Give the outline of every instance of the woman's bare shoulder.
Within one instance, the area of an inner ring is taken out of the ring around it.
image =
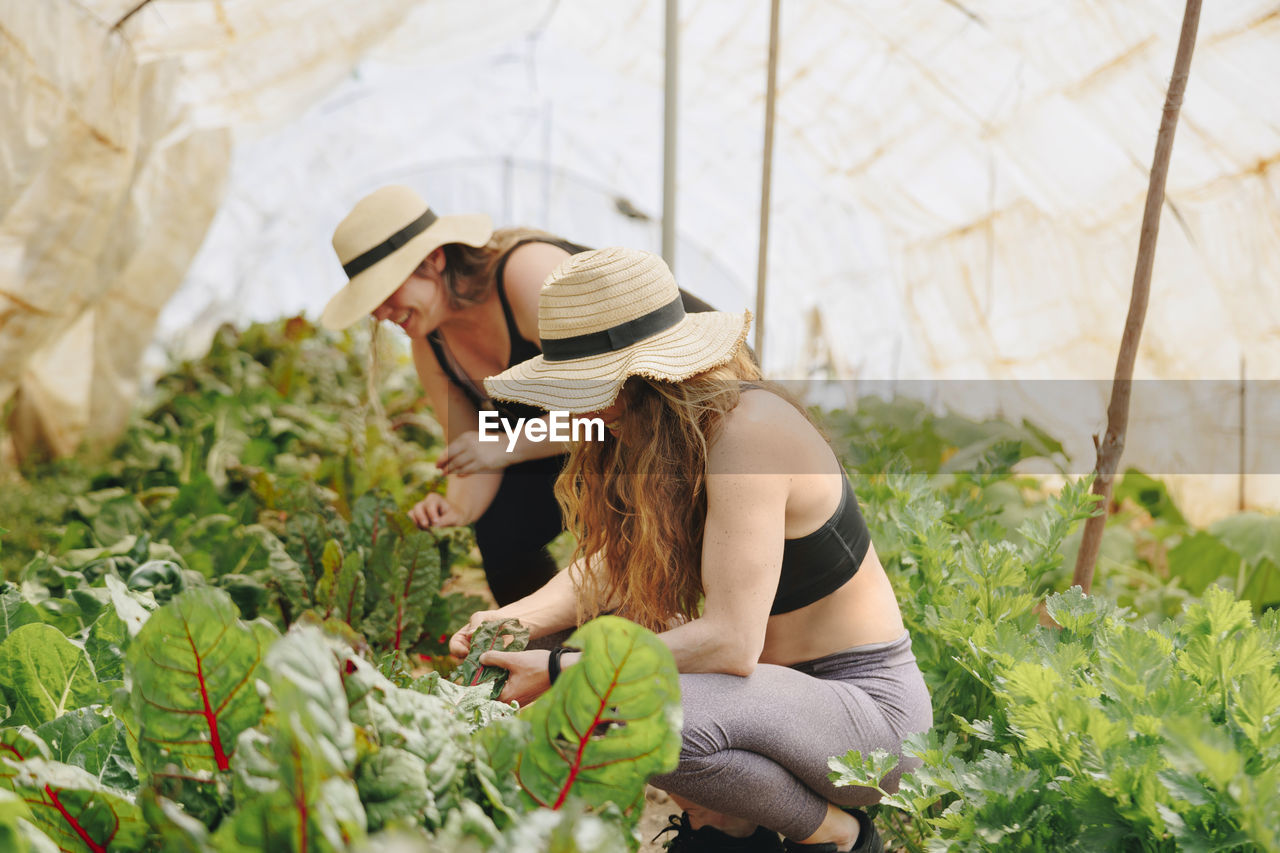
[[[565,250],[553,244],[541,242],[529,242],[514,249],[508,258],[503,274],[505,291],[522,335],[528,339],[537,342],[537,309],[541,287],[551,272],[571,255]]]
[[[804,449],[812,441],[823,442],[821,435],[809,420],[786,399],[765,389],[750,389],[743,392],[737,406],[726,414],[720,432],[712,444],[712,455],[749,453],[755,456],[764,454],[775,459],[787,458]]]

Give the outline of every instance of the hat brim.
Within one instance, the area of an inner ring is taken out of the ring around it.
[[[548,410],[585,414],[606,408],[615,401],[626,379],[636,375],[664,381],[679,381],[727,363],[745,341],[752,315],[747,311],[740,314],[725,312],[705,312],[689,314],[669,329],[628,347],[600,355],[561,361],[548,361],[542,356],[536,356],[484,381],[485,389],[495,399],[532,405]]]
[[[483,214],[440,216],[432,225],[382,260],[351,278],[343,288],[329,300],[319,320],[323,327],[334,330],[347,328],[374,311],[407,280],[424,258],[438,247],[451,243],[460,243],[476,247],[485,245],[493,234],[491,219]]]

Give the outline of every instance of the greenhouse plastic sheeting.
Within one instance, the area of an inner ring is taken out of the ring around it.
[[[228,128],[286,120],[341,78],[367,49],[403,19],[412,0],[369,0],[355,5],[261,0],[254,2],[153,2],[141,5],[134,0],[3,0],[0,4],[0,97],[5,115],[0,142],[0,399],[19,394],[13,425],[20,445],[42,444],[55,453],[70,453],[84,437],[113,437],[124,424],[135,397],[140,356],[150,342],[158,313],[177,289],[221,200],[232,147]]]
[[[79,417],[32,419],[72,441],[85,423],[110,434],[157,310],[203,236],[204,241],[159,322],[159,344],[174,353],[201,346],[217,322],[317,311],[342,280],[326,244],[333,226],[358,196],[390,180],[416,185],[439,212],[486,211],[501,223],[538,225],[590,244],[657,248],[662,166],[663,7],[661,0],[484,0],[398,4],[152,2],[131,19],[115,60],[107,28],[133,4],[48,3],[0,3],[6,36],[30,47],[3,83],[22,120],[4,125],[5,193],[29,212],[0,222],[0,301],[1,383],[23,381],[23,397]],[[846,397],[888,383],[974,414],[1028,415],[1065,440],[1077,471],[1092,464],[1091,435],[1105,425],[1106,381],[1055,397],[1048,380],[1110,379],[1128,300],[1152,150],[1180,26],[1182,5],[1163,0],[947,2],[788,0],[782,7],[764,359],[771,376],[843,378]],[[1273,2],[1206,3],[1174,153],[1138,376],[1170,383],[1135,404],[1124,461],[1161,473],[1188,472],[1179,494],[1193,518],[1234,509],[1244,470],[1249,504],[1277,505],[1277,417],[1262,380],[1280,380],[1280,98],[1280,11]],[[680,5],[680,108],[676,270],[682,284],[725,308],[754,307],[769,3],[734,0],[683,0]],[[71,113],[35,109],[56,90],[90,104],[112,60],[122,65],[118,85],[167,121],[105,116],[147,136],[112,180],[90,132],[76,138]],[[157,271],[129,273],[132,249],[68,250],[66,236],[109,234],[140,247],[146,234]],[[207,180],[150,160],[184,144],[192,165],[231,147]],[[49,38],[74,22],[85,50],[55,51]],[[1208,445],[1235,461],[1245,441],[1245,465],[1195,458]],[[1252,379],[1243,421],[1238,403],[1241,368]],[[345,74],[378,33],[377,55]],[[122,306],[109,316],[101,303],[114,291]],[[151,234],[183,223],[180,240]],[[37,88],[23,68],[55,83]]]

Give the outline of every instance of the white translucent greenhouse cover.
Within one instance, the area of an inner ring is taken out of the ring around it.
[[[415,185],[438,212],[489,212],[499,223],[536,225],[590,245],[623,244],[658,250],[662,168],[663,0],[153,0],[113,30],[138,0],[0,0],[0,105],[0,400],[18,392],[14,430],[61,451],[120,428],[138,386],[143,351],[198,351],[218,322],[317,312],[342,279],[327,238],[355,199],[385,182]],[[1092,465],[1091,434],[1104,426],[1107,382],[1050,391],[1050,380],[1110,378],[1127,307],[1150,162],[1181,21],[1182,3],[1158,0],[1069,3],[1046,0],[782,0],[764,360],[773,377],[839,377],[838,396],[893,385],[978,415],[1029,416],[1065,441],[1079,471]],[[1236,508],[1242,435],[1249,504],[1280,506],[1277,382],[1280,377],[1280,17],[1273,0],[1206,1],[1173,157],[1138,377],[1169,381],[1136,401],[1124,461],[1159,473],[1192,472],[1177,487],[1188,514],[1203,519]],[[769,11],[765,0],[681,0],[677,276],[685,287],[726,309],[754,308]],[[1241,421],[1241,368],[1251,380]]]

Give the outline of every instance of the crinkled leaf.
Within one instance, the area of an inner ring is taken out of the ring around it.
[[[529,631],[516,619],[489,620],[477,628],[472,637],[470,651],[454,676],[455,683],[473,687],[486,683],[492,683],[491,697],[497,697],[506,681],[509,674],[507,670],[496,666],[484,666],[479,663],[479,657],[487,651],[523,651],[529,643]]]
[[[129,647],[126,658],[132,681],[131,709],[144,770],[151,776],[209,780],[214,772],[228,770],[238,734],[258,722],[264,709],[254,685],[265,649],[261,630],[241,621],[227,594],[219,590],[205,587],[186,590],[154,613]]]
[[[51,759],[52,755],[49,747],[29,726],[0,728],[0,788],[13,789],[12,779],[20,763],[30,758]]]
[[[5,726],[28,725],[34,727],[60,716],[68,710],[109,700],[110,687],[99,682],[86,651],[48,624],[32,623],[18,628],[0,644],[0,671],[5,674],[0,686],[12,711]]]
[[[88,708],[80,708],[40,726],[35,732],[49,747],[53,759],[85,770],[102,784],[121,791],[132,792],[138,788],[138,776],[128,745],[123,724],[115,718],[102,715]]]
[[[410,689],[397,687],[365,660],[348,652],[343,661],[343,679],[350,707],[351,720],[380,745],[403,749],[423,759],[427,766],[428,784],[442,813],[456,805],[470,755],[469,729],[458,718],[454,709],[442,699]]]
[[[367,816],[368,828],[372,833],[394,825],[415,826],[425,823],[439,826],[441,819],[428,783],[427,765],[421,758],[406,751],[392,747],[383,747],[362,760],[357,769],[355,782]]]
[[[506,828],[497,843],[490,849],[496,853],[523,853],[536,850],[548,853],[627,853],[632,849],[626,819],[613,808],[592,813],[581,802],[575,802],[558,811],[536,810],[523,815]]]
[[[347,543],[347,550],[362,549],[371,554],[387,541],[383,537],[397,538],[397,528],[395,522],[398,512],[394,499],[382,492],[372,491],[359,495],[352,507]]]
[[[300,626],[273,645],[266,655],[262,676],[270,691],[270,713],[261,728],[243,732],[235,759],[239,809],[217,829],[214,845],[220,850],[346,850],[348,843],[363,836],[367,818],[351,777],[356,757],[355,736],[337,663],[323,634],[313,626]]]
[[[29,603],[25,599],[18,588],[5,584],[0,595],[0,641],[22,625],[41,621],[38,611]]]
[[[627,811],[638,804],[643,797],[645,781],[652,775],[674,769],[679,754],[681,717],[677,670],[669,650],[657,636],[638,625],[617,617],[603,616],[582,627],[571,636],[567,645],[582,649],[581,660],[567,668],[553,688],[519,714],[531,725],[532,739],[520,762],[518,773],[521,784],[536,801],[557,809],[572,795],[596,806],[611,801]]]
[[[341,619],[353,628],[359,628],[362,621],[365,604],[365,582],[363,557],[360,551],[344,554],[341,545],[334,539],[326,543],[322,560],[322,574],[315,587],[315,604],[326,619],[333,618]]]
[[[434,671],[413,681],[409,688],[429,695],[439,697],[454,707],[456,716],[472,731],[485,727],[497,719],[510,716],[514,712],[513,705],[495,700],[489,684],[481,684],[474,687],[454,683],[440,677],[440,673]]]
[[[31,811],[19,796],[8,790],[0,789],[0,849],[10,853],[58,853],[58,846],[31,822]]]
[[[13,778],[14,790],[23,797],[31,812],[33,822],[63,850],[72,853],[104,853],[108,850],[135,850],[141,848],[146,832],[139,810],[131,797],[104,786],[83,769],[39,758],[23,761]]]
[[[130,590],[137,592],[150,591],[158,603],[165,603],[188,586],[187,570],[176,562],[169,560],[151,560],[138,566],[128,575],[127,585]],[[197,573],[192,572],[196,579],[200,577]]]
[[[530,728],[527,722],[515,716],[498,717],[473,735],[473,746],[476,758],[475,767],[476,780],[485,796],[498,824],[504,827],[527,809],[530,799],[520,786],[516,773],[520,758],[527,746],[530,736]]]
[[[424,619],[441,584],[440,553],[436,540],[429,532],[413,530],[397,541],[392,549],[378,548],[367,552],[366,571],[370,588],[379,590],[373,609],[365,621],[364,631],[375,645],[397,649],[407,649],[415,645],[423,633]],[[382,530],[380,542],[392,541],[392,528]]]
[[[144,788],[140,793],[138,799],[140,809],[151,835],[165,853],[208,853],[212,850],[207,829],[203,823],[190,815],[178,803],[158,795],[153,788]]]

